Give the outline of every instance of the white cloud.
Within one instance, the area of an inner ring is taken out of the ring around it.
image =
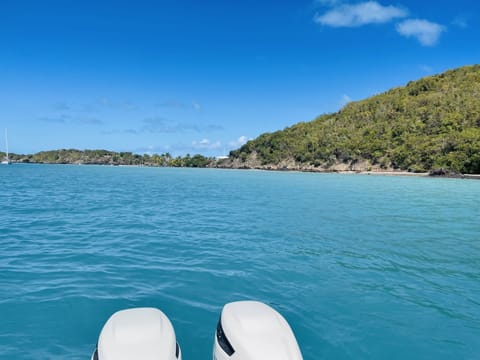
[[[91,117],[73,116],[65,114],[61,114],[57,116],[44,117],[38,118],[42,121],[51,123],[64,124],[88,125],[101,125],[105,122],[99,119]]]
[[[62,114],[58,116],[41,117],[39,119],[44,122],[55,123],[60,123],[65,124],[72,121],[72,117],[68,115]]]
[[[151,144],[147,146],[141,146],[134,149],[133,150],[134,153],[146,154],[150,155],[157,154],[162,154],[166,152],[169,152],[172,148],[173,147],[167,144],[165,145],[153,145]]]
[[[446,27],[436,23],[421,19],[409,19],[397,24],[396,28],[397,32],[406,37],[413,37],[417,39],[423,46],[434,46],[438,41],[442,32],[446,31]]]
[[[192,141],[192,147],[197,150],[218,150],[222,146],[220,141],[212,142],[208,139],[205,138],[199,141]]]
[[[198,112],[202,111],[201,110],[201,106],[199,102],[195,101],[193,101],[192,104],[193,109]]]
[[[353,101],[352,100],[347,94],[344,94],[341,99],[340,104],[341,102],[341,106],[344,106],[349,103]]]
[[[434,71],[432,67],[428,65],[419,65],[419,69],[424,72],[427,73],[433,73],[433,71]]]
[[[249,139],[245,136],[240,136],[237,140],[234,141],[230,141],[228,144],[230,147],[237,148],[245,144]]]
[[[326,26],[339,27],[357,27],[369,24],[379,24],[389,22],[396,18],[402,18],[407,16],[408,14],[407,10],[399,7],[391,6],[384,6],[375,1],[370,1],[362,3],[338,6],[328,11],[322,15],[317,14],[314,19],[315,22]]]

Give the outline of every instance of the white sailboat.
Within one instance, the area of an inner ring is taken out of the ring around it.
[[[7,129],[5,129],[5,136],[6,154],[5,159],[0,163],[3,165],[7,165],[11,164],[11,162],[9,158],[8,145]]]

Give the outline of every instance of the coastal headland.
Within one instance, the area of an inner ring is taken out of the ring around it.
[[[470,179],[480,179],[480,174],[465,174],[457,173],[444,169],[436,169],[426,172],[415,172],[396,169],[383,169],[377,166],[373,166],[367,162],[352,164],[339,164],[327,168],[317,167],[291,163],[274,165],[262,165],[257,162],[241,163],[232,158],[218,159],[211,157],[206,157],[199,154],[174,157],[169,154],[154,155],[126,153],[120,153],[104,150],[87,150],[63,149],[42,152],[30,155],[11,154],[12,164],[54,164],[116,166],[174,167],[189,168],[210,168],[240,170],[274,171],[283,172],[306,172],[327,174],[332,173],[351,175],[404,176],[429,177],[440,177]]]
[[[477,178],[480,173],[480,103],[477,98],[480,93],[480,65],[459,68],[411,82],[402,87],[395,88],[367,99],[349,103],[336,113],[322,115],[310,122],[301,122],[275,132],[262,134],[237,149],[230,152],[228,158],[219,159],[198,154],[173,157],[170,153],[158,154],[135,154],[131,152],[116,152],[105,150],[87,150],[67,149],[44,151],[31,155],[10,154],[10,161],[27,163],[119,165],[220,168],[229,169],[249,169],[279,171],[296,171],[329,173],[432,176],[463,178]]]

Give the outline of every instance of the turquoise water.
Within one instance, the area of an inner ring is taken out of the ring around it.
[[[84,166],[15,165],[0,168],[0,359],[89,359],[102,325],[113,312],[127,307],[152,306],[160,308],[171,318],[185,359],[210,359],[216,323],[223,303],[241,299],[257,299],[272,305],[286,317],[296,334],[305,359],[479,359],[480,349],[480,181],[420,178],[210,170]]]

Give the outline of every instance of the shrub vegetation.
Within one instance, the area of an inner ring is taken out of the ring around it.
[[[326,168],[339,163],[354,163],[365,160],[384,169],[395,169],[422,172],[440,168],[459,173],[480,173],[480,65],[459,68],[411,82],[403,87],[396,88],[362,101],[352,102],[336,113],[322,115],[310,122],[303,122],[273,133],[266,133],[247,143],[239,149],[230,153],[231,157],[244,162],[253,152],[262,165],[277,164],[283,161],[294,161],[298,164]]]

